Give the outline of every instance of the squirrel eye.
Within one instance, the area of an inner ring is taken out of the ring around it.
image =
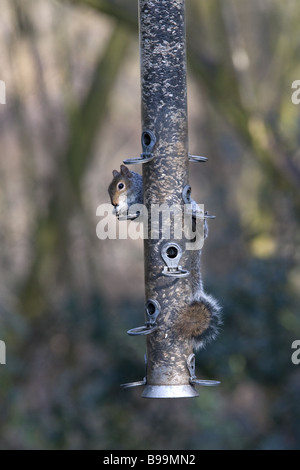
[[[118,185],[118,189],[120,190],[124,188],[124,184],[123,183],[119,183]]]

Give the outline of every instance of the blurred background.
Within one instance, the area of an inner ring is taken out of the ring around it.
[[[186,1],[188,70],[189,152],[210,158],[206,164],[190,164],[193,197],[217,218],[211,224],[203,255],[204,287],[223,305],[224,325],[218,339],[196,355],[196,376],[222,381],[220,388],[201,388],[198,399],[150,400],[141,398],[142,388],[122,390],[120,384],[144,378],[145,337],[130,338],[125,331],[144,324],[143,244],[141,240],[100,240],[96,234],[98,205],[109,202],[107,190],[113,171],[126,158],[139,156],[141,149],[139,58],[137,0],[1,0],[0,33],[0,79],[6,82],[6,104],[0,104],[0,242],[0,339],[6,343],[6,365],[0,365],[0,449],[160,449],[300,449],[300,366],[292,363],[292,342],[300,338],[299,304],[300,138],[299,107],[291,102],[293,80],[300,79],[300,4],[295,0],[242,0],[190,0]]]

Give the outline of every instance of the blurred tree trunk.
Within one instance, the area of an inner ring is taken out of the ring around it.
[[[23,311],[30,316],[36,316],[43,310],[47,301],[45,293],[49,282],[57,282],[63,276],[64,278],[70,276],[68,259],[69,223],[74,213],[80,211],[81,199],[81,182],[91,157],[93,144],[105,117],[108,101],[130,42],[130,34],[118,23],[114,30],[104,53],[101,54],[95,67],[90,88],[85,100],[79,110],[74,110],[71,118],[69,140],[65,154],[58,160],[59,166],[56,179],[53,183],[52,192],[47,211],[39,216],[36,227],[35,242],[36,248],[32,265],[20,294],[20,301]]]

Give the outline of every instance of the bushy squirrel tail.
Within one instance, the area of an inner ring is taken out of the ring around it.
[[[194,298],[182,311],[175,327],[178,335],[192,341],[193,347],[196,350],[205,347],[210,341],[214,340],[218,333],[222,323],[221,312],[221,308],[216,300],[211,296],[202,291],[198,298]]]

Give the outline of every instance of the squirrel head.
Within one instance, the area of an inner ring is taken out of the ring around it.
[[[133,173],[124,165],[120,165],[120,172],[113,170],[113,179],[108,188],[108,192],[113,206],[116,214],[126,211],[128,208],[127,199],[130,195],[131,191]]]

